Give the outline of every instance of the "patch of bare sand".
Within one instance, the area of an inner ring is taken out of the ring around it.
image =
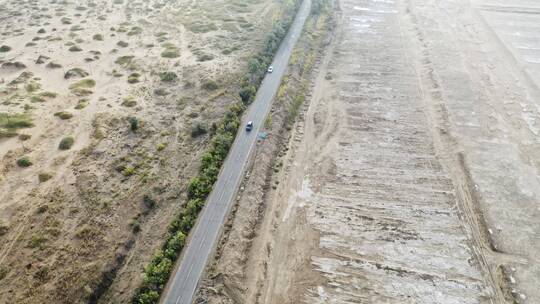
[[[247,67],[245,59],[255,53],[263,42],[256,37],[264,37],[281,8],[272,1],[116,1],[1,1],[0,6],[0,47],[4,46],[0,52],[0,113],[29,115],[34,126],[16,129],[17,136],[0,138],[0,303],[34,303],[39,302],[72,303],[101,298],[103,302],[128,302],[133,291],[140,281],[142,268],[162,241],[168,224],[182,200],[184,185],[196,171],[198,156],[207,144],[206,136],[191,138],[191,127],[200,122],[209,130],[220,117],[227,105],[236,100],[236,81]],[[69,136],[74,138],[74,145],[68,150],[59,149],[60,140]],[[15,162],[25,156],[34,164],[29,167],[20,167]],[[215,82],[218,89],[204,89],[208,82]]]

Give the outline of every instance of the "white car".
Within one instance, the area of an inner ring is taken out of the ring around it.
[[[272,73],[273,71],[273,66],[269,66],[267,71],[268,73]]]
[[[248,121],[248,123],[246,125],[246,131],[248,131],[248,132],[252,130],[253,128],[253,121]]]

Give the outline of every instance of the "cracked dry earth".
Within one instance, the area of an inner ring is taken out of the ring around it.
[[[537,254],[540,250],[540,185],[537,172],[540,166],[539,107],[537,75],[540,70],[540,6],[533,1],[515,0],[512,7],[496,1],[368,0],[342,0],[335,3],[338,22],[334,40],[322,61],[304,120],[299,122],[293,135],[282,182],[270,195],[265,217],[247,259],[245,279],[246,303],[540,303],[540,262]]]

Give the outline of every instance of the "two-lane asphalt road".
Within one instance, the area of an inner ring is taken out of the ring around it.
[[[290,29],[277,52],[272,63],[274,70],[265,77],[237,135],[235,141],[223,166],[218,178],[196,225],[191,232],[190,240],[179,260],[179,264],[162,298],[162,303],[171,304],[191,304],[198,284],[203,274],[208,259],[212,256],[226,218],[233,204],[237,189],[240,183],[252,150],[255,145],[258,133],[271,107],[272,101],[278,89],[294,46],[301,32],[310,10],[311,0],[304,0]],[[254,122],[254,129],[250,132],[245,132],[245,123],[250,120]]]

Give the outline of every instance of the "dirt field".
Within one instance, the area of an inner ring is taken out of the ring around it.
[[[207,135],[228,105],[237,98],[238,81],[247,67],[247,59],[257,52],[273,23],[280,15],[281,1],[250,0],[196,1],[129,1],[125,0],[89,1],[0,1],[0,303],[80,303],[84,302],[127,303],[141,279],[142,269],[155,249],[161,245],[168,223],[183,201],[185,183],[197,172],[199,154],[207,144]]]
[[[285,155],[271,157],[265,142],[259,147],[263,161],[254,165],[229,228],[200,296],[214,303],[540,303],[540,262],[537,256],[540,232],[538,200],[540,196],[538,130],[540,111],[536,78],[539,68],[538,6],[532,1],[516,1],[511,8],[495,1],[368,1],[342,0],[334,4],[337,26],[333,33],[333,41],[319,64],[307,110],[293,129]],[[275,159],[269,166],[266,159]]]

